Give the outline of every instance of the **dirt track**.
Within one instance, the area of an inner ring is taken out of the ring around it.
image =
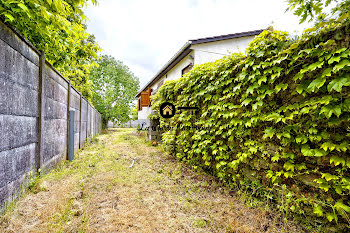
[[[78,153],[76,160],[68,165],[63,165],[49,174],[42,177],[34,183],[32,188],[0,219],[0,232],[174,232],[296,232],[292,225],[285,229],[278,215],[262,208],[253,209],[246,206],[236,194],[225,189],[212,178],[202,173],[193,170],[163,152],[158,148],[148,145],[142,137],[138,137],[132,129],[121,129],[111,131],[98,137],[96,141]],[[135,164],[130,168],[133,158],[136,158]]]

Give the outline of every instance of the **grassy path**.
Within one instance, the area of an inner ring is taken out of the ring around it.
[[[227,190],[207,175],[192,171],[188,166],[165,154],[158,148],[147,145],[144,139],[138,136],[130,129],[117,129],[98,137],[97,141],[78,153],[76,160],[68,165],[62,165],[49,174],[41,177],[21,199],[0,218],[0,232],[284,232],[296,232],[290,225],[286,230],[277,215],[264,209],[253,209],[248,207],[233,193]],[[136,156],[136,161],[133,167],[129,167]]]

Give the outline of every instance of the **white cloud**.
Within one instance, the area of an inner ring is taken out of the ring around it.
[[[289,12],[284,13],[288,4],[282,0],[181,0],[174,1],[168,0],[99,0],[99,6],[90,5],[85,11],[89,19],[88,24],[88,31],[96,36],[98,42],[104,50],[103,52],[123,61],[140,79],[141,87],[145,85],[157,72],[182,46],[187,40],[209,36],[213,36],[265,28],[272,24],[276,30],[295,31],[301,32],[307,25],[298,25],[298,18]]]

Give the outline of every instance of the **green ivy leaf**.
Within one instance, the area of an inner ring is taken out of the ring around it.
[[[317,214],[319,217],[322,216],[323,216],[323,211],[321,206],[317,205],[315,205],[313,211],[313,213]]]
[[[297,171],[298,169],[299,171],[305,169],[307,169],[306,165],[304,164],[306,163],[301,163],[303,164],[296,164],[295,166]]]
[[[327,152],[322,149],[314,149],[314,156],[316,157],[320,157],[324,156],[328,154],[328,152]]]
[[[332,75],[332,68],[328,67],[329,68],[326,68],[323,72],[321,76],[324,77],[328,77]]]
[[[336,214],[332,213],[326,213],[326,216],[329,222],[332,222],[333,220],[337,221],[337,217]]]
[[[321,146],[321,148],[325,150],[326,151],[333,151],[336,147],[337,146],[330,141],[326,141],[328,142],[324,142]]]
[[[308,66],[307,69],[308,71],[312,71],[318,68],[321,68],[323,66],[324,62],[325,61],[319,61],[317,62],[316,62]]]
[[[324,156],[328,154],[328,152],[323,150],[324,149],[309,149],[311,148],[307,145],[303,145],[301,148],[301,151],[304,156],[313,157],[320,157]]]
[[[350,86],[350,74],[348,73],[347,73],[342,76],[335,79],[330,82],[327,87],[327,88],[330,93],[333,89],[334,90],[338,92],[341,92],[343,86]]]
[[[301,94],[306,90],[310,83],[310,82],[305,80],[303,81],[296,87],[296,91],[300,94]]]
[[[267,77],[266,76],[262,76],[262,77],[258,79],[258,83],[260,86],[263,82],[266,83],[267,79]]]
[[[340,145],[336,145],[336,150],[340,152],[343,151],[341,152],[346,152],[349,146],[350,145],[346,142],[342,142]]]
[[[312,150],[313,149],[310,149],[309,145],[304,145],[301,147],[301,151],[304,156],[313,156],[314,154]]]
[[[340,70],[341,70],[346,66],[350,66],[350,61],[348,60],[342,60],[340,63],[334,66],[333,71],[335,73],[339,71]]]
[[[293,172],[289,171],[287,172],[285,172],[283,173],[284,177],[288,178],[293,177]]]
[[[266,129],[265,128],[264,133],[265,133],[263,137],[263,139],[265,139],[269,137],[270,138],[272,138],[274,135],[276,130],[271,127],[270,127]]]
[[[299,80],[303,78],[303,74],[301,73],[297,73],[293,78],[294,82],[295,81]]]
[[[341,109],[340,105],[334,106],[330,105],[326,105],[321,108],[320,114],[322,114],[322,113],[329,119],[333,114],[337,116],[338,118],[341,114]]]
[[[334,166],[337,166],[341,164],[344,166],[345,166],[346,162],[345,164],[345,159],[335,155],[331,156],[330,160],[330,164],[334,163]]]
[[[245,99],[241,104],[242,106],[246,106],[253,100],[249,98]]]
[[[276,162],[277,160],[278,162],[281,157],[281,155],[277,153],[272,157],[271,156],[271,161]]]
[[[334,188],[337,194],[342,195],[342,193],[343,189],[342,186],[338,185],[335,185]]]
[[[282,119],[281,115],[275,112],[266,117],[266,120],[269,121],[275,121],[276,123],[281,121]]]
[[[276,84],[275,90],[277,94],[281,89],[286,90],[288,86],[289,85],[285,83],[281,83],[277,85]]]
[[[294,168],[295,166],[292,162],[288,161],[283,165],[283,169],[284,167],[287,171],[291,171],[289,170],[294,171]]]
[[[27,11],[28,11],[28,8],[23,4],[22,3],[18,3],[18,5],[22,10]]]
[[[308,87],[307,90],[310,92],[314,92],[322,87],[326,81],[326,78],[321,76],[322,77],[319,77],[311,82]]]
[[[298,143],[305,144],[308,140],[306,136],[304,135],[298,135],[296,138],[296,143]]]
[[[282,136],[286,138],[291,138],[291,136],[289,132],[284,132],[283,131]]]
[[[328,64],[331,64],[335,62],[339,62],[341,58],[341,56],[332,56],[334,57],[330,57],[332,58],[328,60]]]
[[[335,205],[333,206],[339,210],[344,210],[348,213],[350,213],[350,207],[344,204],[343,201],[337,201]]]
[[[339,179],[339,177],[338,176],[327,173],[323,173],[322,176],[323,179],[324,177],[326,181],[335,180]]]

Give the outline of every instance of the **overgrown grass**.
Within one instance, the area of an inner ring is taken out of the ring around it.
[[[258,207],[254,208],[247,207],[230,189],[224,187],[214,178],[207,175],[202,171],[197,171],[169,156],[160,149],[146,144],[144,136],[140,136],[132,129],[114,129],[105,134],[100,136],[91,144],[77,153],[75,160],[70,163],[63,163],[50,173],[39,177],[25,195],[11,211],[7,211],[2,218],[6,222],[1,222],[0,231],[5,232],[150,232],[265,232],[298,231],[294,226],[284,226],[279,215],[265,208]],[[130,165],[135,157],[135,163],[131,169]]]

